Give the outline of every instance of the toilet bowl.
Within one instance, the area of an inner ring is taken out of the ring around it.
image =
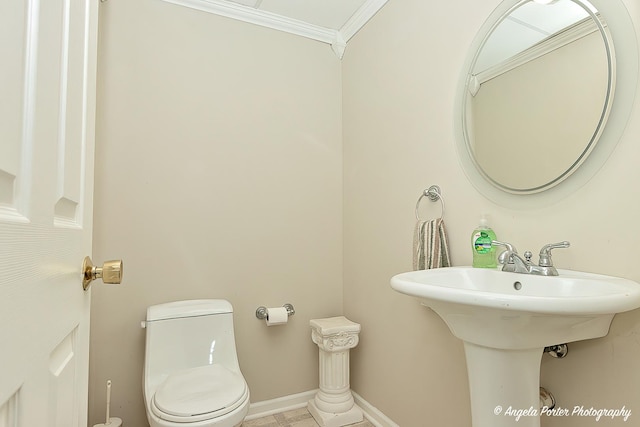
[[[249,389],[238,365],[233,325],[233,309],[230,303],[224,300],[192,300],[173,302],[151,306],[147,310],[146,320],[143,324],[146,329],[146,340],[143,379],[143,388],[147,417],[151,427],[235,427],[241,424],[249,410]]]

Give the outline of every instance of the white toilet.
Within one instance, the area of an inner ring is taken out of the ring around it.
[[[249,389],[238,365],[233,325],[233,306],[226,300],[193,300],[174,302],[148,307],[146,321],[146,343],[143,379],[144,397],[147,415],[151,427],[235,427],[241,424],[249,410]]]

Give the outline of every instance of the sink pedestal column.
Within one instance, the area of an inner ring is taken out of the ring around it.
[[[540,427],[540,403],[539,380],[541,360],[544,348],[535,349],[515,350],[498,349],[481,346],[464,341],[469,381],[472,419],[472,427]]]
[[[314,398],[308,402],[308,410],[320,426],[327,427],[339,427],[363,421],[363,413],[355,404],[350,388],[349,373],[349,351],[357,345],[359,340],[360,324],[353,322],[342,316],[324,319],[313,319],[309,322],[312,329],[312,341],[319,346],[319,390]]]

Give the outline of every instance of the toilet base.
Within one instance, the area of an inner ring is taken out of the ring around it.
[[[355,405],[347,411],[342,413],[330,413],[322,411],[315,405],[314,398],[308,401],[307,409],[318,424],[322,427],[339,427],[363,421],[363,412],[359,407]]]

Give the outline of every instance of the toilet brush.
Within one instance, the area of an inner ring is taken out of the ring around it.
[[[122,419],[115,417],[110,417],[110,409],[111,387],[111,380],[107,380],[107,385],[106,410],[106,419],[105,423],[96,424],[92,427],[122,427]]]

